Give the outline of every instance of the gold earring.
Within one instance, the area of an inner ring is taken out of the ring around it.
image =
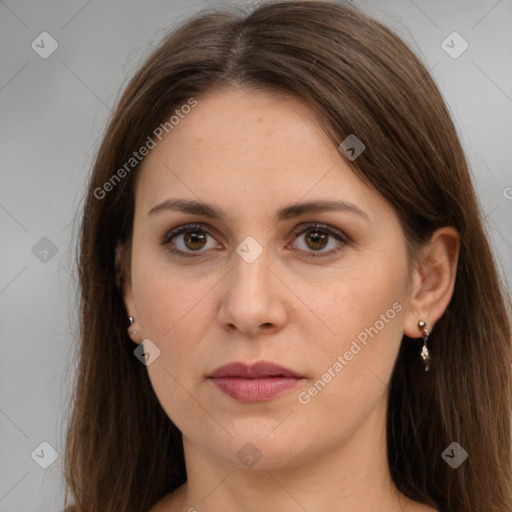
[[[429,351],[427,347],[427,343],[429,335],[429,330],[428,330],[425,322],[420,320],[418,323],[418,328],[422,331],[423,345],[421,350],[420,355],[423,360],[425,364],[425,371],[429,371],[429,364],[430,356]]]

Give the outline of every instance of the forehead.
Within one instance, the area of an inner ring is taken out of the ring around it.
[[[314,112],[303,100],[292,96],[269,92],[258,92],[236,89],[225,89],[197,98],[197,106],[180,121],[145,158],[137,187],[137,202],[147,210],[171,195],[226,205],[227,209],[253,208],[262,211],[275,211],[276,203],[287,204],[298,200],[330,197],[348,199],[366,204],[371,211],[377,195],[359,180],[333,142],[321,128],[321,124]]]
[[[282,164],[296,160],[297,150],[303,155],[310,153],[313,159],[321,148],[332,151],[334,145],[321,130],[319,121],[310,107],[300,99],[292,96],[262,91],[257,92],[238,89],[224,89],[198,98],[196,107],[179,121],[150,154],[146,159],[145,164],[160,157],[170,158],[184,164],[186,160],[193,162],[211,160],[218,162],[222,161],[223,166],[243,161],[252,162],[251,168],[272,167],[277,159]]]

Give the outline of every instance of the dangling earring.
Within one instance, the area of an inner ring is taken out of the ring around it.
[[[128,319],[130,323],[130,327],[133,326],[135,318],[131,316],[129,316]],[[129,330],[129,334],[134,336],[135,335],[139,332],[136,330]]]
[[[430,355],[426,344],[429,336],[429,332],[424,321],[419,321],[418,324],[419,329],[422,330],[423,346],[420,353],[421,357],[425,364],[425,371],[427,372],[429,369],[429,365]]]

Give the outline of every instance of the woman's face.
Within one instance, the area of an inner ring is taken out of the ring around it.
[[[147,370],[161,405],[182,433],[186,444],[241,467],[275,468],[297,463],[341,445],[357,432],[367,427],[382,436],[387,387],[403,333],[411,287],[404,236],[398,218],[388,202],[357,179],[346,160],[319,127],[311,110],[298,99],[232,89],[197,98],[198,103],[146,156],[136,193],[130,284],[125,287],[126,310],[135,318],[149,356]],[[273,362],[292,371],[298,378],[270,377],[272,370],[260,379],[235,376],[213,379],[212,374],[221,366],[234,362],[250,364],[261,361]],[[209,210],[171,209],[170,201],[206,203],[223,217],[210,217]],[[339,201],[339,209],[301,209],[299,205]],[[189,225],[188,231],[174,235],[169,232]],[[355,134],[364,144],[364,134]]]

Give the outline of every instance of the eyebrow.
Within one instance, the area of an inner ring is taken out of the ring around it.
[[[370,222],[370,218],[367,213],[352,203],[340,200],[317,200],[313,201],[290,204],[279,209],[276,213],[276,217],[277,221],[285,221],[305,214],[318,213],[329,211],[334,211],[354,214],[361,217]],[[176,211],[208,217],[222,221],[226,221],[226,216],[222,210],[213,205],[203,202],[193,200],[177,199],[168,199],[153,207],[147,214],[149,218],[161,212]]]

